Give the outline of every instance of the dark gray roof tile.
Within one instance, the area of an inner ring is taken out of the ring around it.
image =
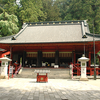
[[[23,28],[18,34],[17,33],[14,37],[15,40],[7,39],[0,41],[0,43],[49,43],[53,42],[51,43],[62,42],[76,42],[93,41],[93,37],[90,36],[84,33],[89,33],[88,23],[87,25],[86,21],[76,21],[72,23],[69,21],[70,22],[66,22],[62,21],[64,22],[52,22],[48,24],[46,23],[41,22],[37,23],[27,23],[25,27],[25,24]],[[81,37],[85,36],[88,38],[83,38]],[[42,23],[44,24],[41,24]],[[56,24],[53,24],[54,23]]]

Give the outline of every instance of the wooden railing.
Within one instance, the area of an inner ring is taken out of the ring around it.
[[[15,77],[17,73],[18,73],[22,66],[20,64],[17,69],[14,73],[12,77],[13,79],[14,75]]]
[[[73,75],[76,76],[80,76],[81,74],[81,67],[76,67],[78,66],[73,65]],[[85,69],[87,70],[86,73],[88,76],[93,76],[94,74],[94,68],[88,67]],[[100,68],[96,68],[96,75],[100,75]]]
[[[8,69],[8,80],[10,76],[10,74],[12,78],[18,73],[22,66],[20,64],[16,69],[14,66],[10,66],[9,64]]]

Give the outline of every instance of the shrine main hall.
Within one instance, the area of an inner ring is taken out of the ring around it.
[[[91,33],[90,32],[88,24],[86,20],[79,20],[75,21],[61,21],[43,22],[25,23],[23,25],[21,30],[16,34],[11,36],[1,37],[0,40],[0,57],[4,57],[2,56],[7,55],[12,59],[12,64],[16,61],[18,61],[18,63],[22,64],[23,67],[33,67],[37,68],[42,67],[54,67],[54,65],[58,65],[60,67],[68,67],[70,63],[74,63],[73,64],[77,63],[78,57],[79,59],[82,55],[83,54],[90,59],[88,63],[88,67],[91,66],[91,65],[93,61],[94,48],[93,43],[93,34]],[[95,42],[95,54],[97,54],[99,52],[100,48],[100,35],[95,34],[94,36]]]

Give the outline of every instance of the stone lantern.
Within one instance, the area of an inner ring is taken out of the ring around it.
[[[3,56],[5,57],[0,58],[1,63],[0,72],[0,79],[7,78],[8,65],[8,61],[13,61],[5,56],[7,55]]]
[[[81,76],[80,81],[88,81],[88,78],[86,76],[86,71],[87,63],[89,60],[89,58],[86,58],[84,54],[83,55],[82,57],[77,60],[80,62],[81,62]]]

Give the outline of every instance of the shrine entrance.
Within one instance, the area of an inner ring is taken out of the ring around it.
[[[23,67],[36,68],[45,67],[50,68],[54,68],[54,65],[57,65],[62,68],[68,68],[70,64],[72,61],[73,57],[72,56],[72,52],[58,52],[60,51],[52,52],[42,52],[38,51],[41,53],[35,52],[26,52],[26,56],[24,53],[24,58],[23,59],[25,63]]]
[[[60,64],[59,62],[60,66],[60,67],[69,68],[69,66],[72,61],[72,52],[59,52],[59,60]]]

